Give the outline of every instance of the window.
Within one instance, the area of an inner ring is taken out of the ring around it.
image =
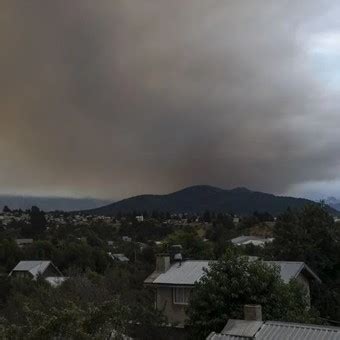
[[[181,287],[177,288],[173,288],[173,303],[176,304],[188,305],[191,291],[191,288],[184,288]]]

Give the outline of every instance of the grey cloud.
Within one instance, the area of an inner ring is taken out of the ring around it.
[[[19,192],[120,197],[147,192],[167,192],[187,185],[204,183],[228,187],[240,185],[266,191],[283,192],[303,182],[336,179],[339,168],[335,155],[339,152],[339,100],[317,75],[304,45],[311,35],[331,28],[337,30],[335,17],[328,13],[340,10],[334,1],[273,1],[137,0],[95,1],[84,0],[48,2],[41,0],[33,0],[27,3],[17,0],[6,0],[0,15],[2,26],[0,37],[3,42],[0,70],[2,74],[0,100],[1,109],[0,144],[0,183],[2,192]],[[323,12],[330,26],[320,19]]]

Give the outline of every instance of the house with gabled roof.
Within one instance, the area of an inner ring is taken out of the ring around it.
[[[66,280],[66,279],[57,267],[50,261],[45,261],[20,261],[9,274],[10,277],[29,278],[35,280],[40,276],[42,277],[53,286],[57,286]]]
[[[170,255],[165,254],[157,255],[156,262],[156,270],[144,281],[144,285],[155,289],[155,304],[156,308],[162,311],[170,323],[179,327],[183,327],[187,318],[186,311],[189,301],[191,292],[196,282],[200,281],[205,274],[205,272],[213,261],[203,260],[197,260],[171,261]],[[277,261],[263,261],[274,266],[278,266],[282,280],[287,283],[292,279],[298,280],[306,288],[307,296],[309,299],[310,283],[313,280],[321,282],[318,276],[303,262]]]
[[[244,306],[245,314],[245,320],[238,320],[230,319],[220,333],[211,332],[205,340],[265,340],[269,339],[282,340],[292,339],[301,340],[316,340],[320,339],[327,340],[340,340],[340,328],[338,327],[316,325],[276,321],[262,321],[262,317],[261,306],[253,305]]]

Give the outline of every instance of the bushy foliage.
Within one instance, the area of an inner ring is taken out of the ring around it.
[[[268,258],[281,260],[302,261],[311,267],[320,277],[323,281],[323,285],[312,287],[312,295],[314,304],[319,310],[322,317],[326,319],[340,320],[340,290],[337,283],[340,277],[340,245],[339,228],[334,222],[334,218],[320,205],[314,204],[305,206],[303,209],[296,211],[289,210],[280,216],[274,228],[274,240],[272,244],[267,247],[266,252]]]
[[[264,319],[292,321],[313,321],[312,314],[307,308],[306,293],[296,281],[286,284],[281,280],[278,268],[271,267],[260,261],[252,261],[245,257],[240,257],[230,249],[221,259],[211,265],[205,276],[196,286],[192,294],[188,311],[189,319],[189,325],[192,329],[194,339],[204,339],[212,331],[219,332],[229,319],[243,319],[243,305],[248,304],[258,304],[262,305]]]
[[[211,244],[203,240],[198,234],[196,230],[190,227],[182,228],[177,230],[173,233],[168,236],[165,240],[165,248],[174,245],[181,245],[183,249],[183,254],[185,258],[204,259],[208,258],[212,258],[213,254]]]
[[[334,275],[334,267],[340,258],[336,227],[333,219],[323,207],[319,205],[308,205],[298,211],[289,210],[280,217],[274,229],[274,241],[272,244],[272,253],[275,258],[279,259],[299,261],[303,261],[312,267],[324,279]]]
[[[109,271],[105,277],[91,271],[84,275],[74,276],[59,287],[53,288],[41,278],[36,281],[18,278],[11,280],[11,286],[8,292],[8,299],[1,309],[0,334],[1,339],[82,339],[108,339],[112,331],[119,340],[119,335],[130,332],[133,325],[143,324],[143,330],[139,326],[138,333],[142,332],[144,339],[151,339],[155,336],[154,332],[155,326],[163,322],[163,318],[153,307],[153,296],[147,291],[143,290],[140,284],[135,281],[138,274],[121,269],[121,272]]]

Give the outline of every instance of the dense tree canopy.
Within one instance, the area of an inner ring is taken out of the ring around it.
[[[144,339],[157,339],[155,328],[162,320],[153,308],[154,296],[143,288],[143,281],[154,269],[155,253],[170,251],[172,245],[182,245],[184,258],[199,259],[218,259],[203,281],[197,285],[189,307],[190,324],[193,330],[192,338],[197,339],[204,337],[210,330],[220,331],[229,318],[243,318],[243,304],[258,303],[262,305],[264,317],[274,320],[320,322],[319,318],[313,319],[314,312],[307,311],[303,292],[297,283],[284,284],[275,268],[269,268],[260,261],[250,262],[243,255],[255,255],[274,260],[305,261],[323,280],[324,286],[312,287],[312,303],[318,310],[325,323],[328,319],[340,320],[340,290],[337,283],[340,275],[339,227],[322,207],[315,204],[298,211],[288,211],[277,219],[277,223],[265,221],[271,217],[264,213],[256,213],[248,218],[241,218],[240,223],[234,223],[230,215],[206,212],[204,221],[203,216],[175,215],[152,213],[144,222],[138,222],[134,215],[121,216],[120,220],[114,219],[108,224],[96,219],[85,221],[74,220],[72,214],[56,213],[56,216],[64,218],[64,223],[51,220],[51,214],[46,215],[37,208],[25,212],[26,219],[14,219],[1,225],[0,234],[0,338],[19,339],[24,333],[27,339],[41,339],[56,336],[72,339],[105,338],[112,328],[125,333],[128,321],[138,325]],[[58,288],[52,288],[43,281],[24,281],[8,278],[8,274],[20,260],[50,260],[70,279]],[[230,239],[242,235],[255,235],[276,238],[273,243],[262,248],[253,246],[237,247],[231,244]],[[108,253],[123,253],[131,260],[127,263],[114,262]],[[21,247],[14,240],[27,237],[35,238],[33,242]],[[13,216],[18,217],[24,212],[14,211]],[[227,249],[229,255],[223,256]]]
[[[243,306],[246,304],[260,304],[263,309],[263,314],[265,319],[274,320],[297,321],[312,321],[312,313],[307,308],[306,292],[303,289],[297,282],[293,282],[286,284],[281,280],[278,268],[270,267],[264,263],[259,261],[251,261],[246,257],[241,257],[232,251],[228,251],[222,258],[215,263],[212,263],[210,269],[205,276],[196,286],[193,292],[188,310],[188,314],[190,318],[189,324],[192,328],[193,336],[196,339],[204,339],[211,331],[215,331],[219,332],[230,318],[235,319],[243,319]]]
[[[308,205],[298,211],[289,210],[279,217],[278,221],[274,229],[274,241],[271,247],[271,254],[277,259],[296,261],[303,261],[306,263],[321,276],[323,280],[333,278],[336,273],[335,268],[339,262],[340,257],[337,230],[333,217],[320,205]]]
[[[137,269],[128,270],[121,267],[117,267],[107,271],[104,276],[91,271],[85,274],[75,275],[59,287],[53,288],[41,278],[36,281],[20,278],[14,279],[0,278],[0,285],[1,291],[0,300],[3,304],[1,312],[0,325],[0,338],[8,340],[15,339],[43,340],[48,339],[109,339],[111,333],[115,331],[115,339],[121,339],[119,335],[131,330],[132,325],[141,325],[135,332],[142,335],[142,339],[153,339],[155,335],[154,327],[163,321],[162,315],[153,308],[153,296],[141,288],[140,282],[144,279],[144,272]]]
[[[173,233],[168,236],[165,240],[165,246],[177,245],[181,245],[183,248],[183,254],[185,258],[192,258],[201,259],[212,258],[213,252],[210,244],[206,242],[198,235],[197,231],[189,227],[189,228],[178,229]]]
[[[321,287],[312,287],[312,296],[315,305],[324,319],[336,320],[340,320],[340,289],[338,284],[340,276],[340,246],[339,227],[322,205],[313,204],[305,206],[303,209],[295,211],[289,210],[279,217],[274,229],[274,242],[266,248],[266,253],[269,258],[280,260],[303,261],[308,265],[319,275],[323,282]]]

